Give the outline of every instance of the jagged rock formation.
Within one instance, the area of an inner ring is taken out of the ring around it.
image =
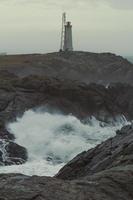
[[[65,52],[67,53],[62,52],[62,53],[37,54],[29,55],[23,55],[5,56],[1,56],[0,63],[0,69],[5,69],[17,75],[21,76],[38,75],[46,75],[50,77],[54,77],[69,80],[74,80],[86,83],[95,82],[95,83],[107,85],[111,82],[117,82],[128,83],[133,84],[133,79],[132,81],[133,73],[133,65],[125,59],[120,56],[116,56],[115,54],[107,53],[102,53],[76,52]]]
[[[75,179],[80,177],[84,177],[90,175],[92,175],[101,171],[109,169],[116,167],[120,167],[124,166],[131,165],[133,164],[133,127],[132,125],[128,125],[117,131],[117,136],[108,140],[97,146],[97,147],[86,152],[83,152],[76,157],[71,161],[63,168],[60,171],[57,176],[58,178],[67,179],[71,179],[69,180]]]
[[[133,87],[125,84],[112,84],[107,88],[101,85],[93,84],[89,84],[89,85],[72,81],[66,81],[53,78],[34,76],[32,75],[28,77],[22,78],[17,77],[12,74],[8,72],[4,71],[2,76],[0,78],[0,138],[7,142],[7,144],[14,141],[14,137],[6,131],[5,127],[6,123],[12,120],[15,120],[17,116],[22,115],[26,110],[43,106],[44,107],[52,110],[55,109],[67,114],[71,113],[81,119],[85,119],[90,116],[94,116],[98,119],[102,121],[110,122],[118,117],[116,116],[125,115],[129,119],[133,119]],[[23,152],[21,157],[21,153],[17,155],[11,156],[6,155],[6,158],[10,157],[10,160],[16,160],[16,164],[20,158],[20,163],[27,161],[27,152],[22,147],[13,145],[6,145],[10,147],[10,151],[14,151],[11,148],[15,150],[16,147],[18,152]],[[8,158],[4,161],[2,149],[0,152],[1,164],[11,164]],[[2,148],[4,143],[1,143]]]
[[[95,84],[89,84],[89,85],[72,81],[66,81],[58,79],[38,76],[31,76],[23,78],[13,77],[9,79],[4,78],[0,78],[0,120],[1,124],[9,120],[15,119],[16,116],[21,115],[24,111],[28,109],[33,108],[40,106],[45,106],[53,108],[58,109],[67,114],[71,113],[80,118],[85,118],[85,117],[94,115],[104,121],[113,117],[115,118],[118,115],[124,115],[131,120],[133,117],[132,111],[133,107],[133,87],[129,85],[120,83],[112,84],[107,88],[101,85]]]
[[[3,118],[2,120],[1,118],[0,125],[0,165],[8,165],[19,164],[23,164],[26,160],[27,162],[28,155],[27,150],[23,147],[15,143],[15,139],[14,135],[10,133],[10,132],[6,130],[6,125]]]

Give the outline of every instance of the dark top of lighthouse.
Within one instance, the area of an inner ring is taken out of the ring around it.
[[[66,24],[66,26],[72,26],[70,21],[69,20]]]

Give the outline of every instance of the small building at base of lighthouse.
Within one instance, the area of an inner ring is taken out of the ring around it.
[[[73,51],[73,47],[72,36],[72,27],[71,22],[67,22],[65,26],[64,42],[63,51]]]

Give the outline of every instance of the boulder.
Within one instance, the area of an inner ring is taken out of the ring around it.
[[[0,142],[0,165],[7,165],[22,164],[26,162],[28,157],[27,152],[27,150],[23,147],[15,143],[10,140],[5,139],[1,139]]]

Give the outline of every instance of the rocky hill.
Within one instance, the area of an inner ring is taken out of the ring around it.
[[[22,77],[27,76],[32,74],[37,75],[45,75],[62,79],[81,81],[81,82],[88,83],[93,82],[107,85],[111,82],[117,82],[128,83],[133,84],[133,65],[128,61],[120,56],[116,56],[115,54],[107,53],[102,53],[76,52],[69,52],[65,53],[60,53],[38,54],[27,55],[0,56],[0,69],[8,70],[13,73]]]
[[[133,64],[119,56],[108,53],[99,54],[83,52],[74,52],[70,53],[54,53],[42,55],[41,54],[31,55],[5,56],[0,56],[0,165],[4,165],[21,164],[27,161],[28,157],[27,149],[15,143],[15,137],[5,129],[7,122],[14,120],[21,115],[27,110],[32,108],[43,107],[53,110],[54,109],[59,110],[65,114],[71,113],[76,116],[81,120],[85,120],[89,117],[94,116],[102,121],[112,123],[116,120],[118,116],[125,116],[130,122],[133,118]],[[41,177],[35,176],[31,177],[20,174],[0,174],[0,200],[7,200],[75,200],[133,200],[133,126],[129,125],[119,130],[114,138],[109,139],[91,150],[83,152],[77,156],[65,166],[64,166],[56,176],[52,178],[48,177]],[[1,150],[4,145],[5,151]]]

